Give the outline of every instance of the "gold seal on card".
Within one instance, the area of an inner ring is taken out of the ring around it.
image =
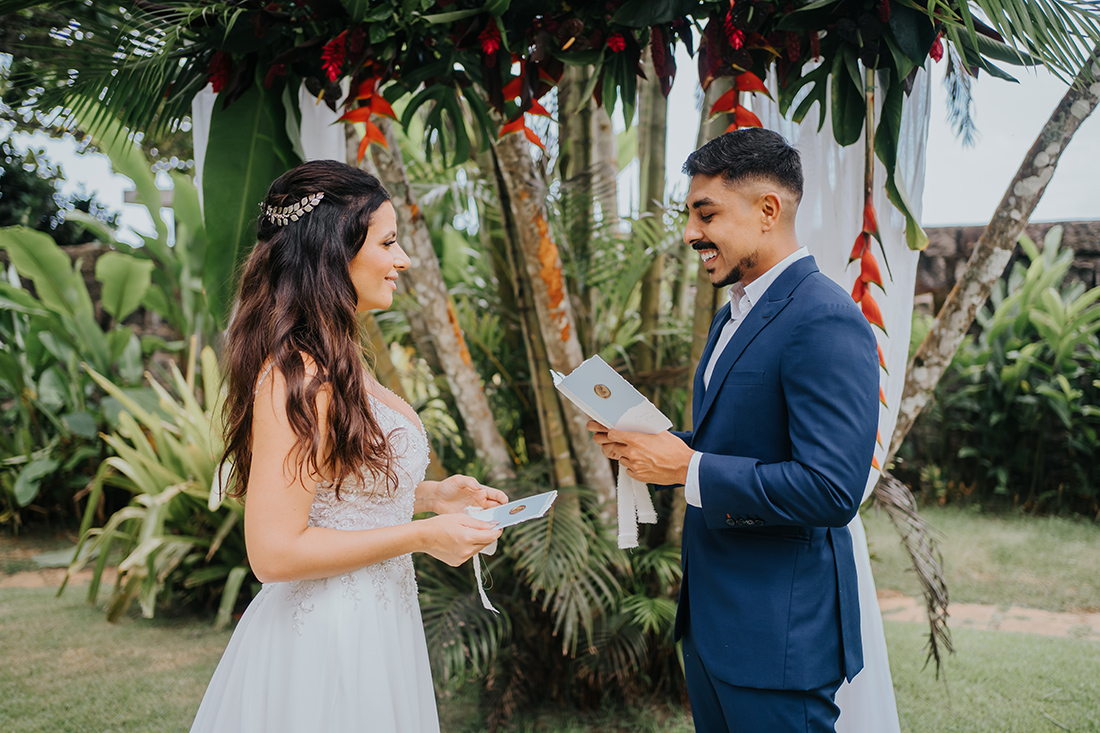
[[[605,385],[601,384],[594,385],[594,393],[599,397],[603,399],[609,398],[611,394],[611,390]]]
[[[509,513],[510,515],[514,515],[526,509],[526,505],[520,504],[510,510]]]

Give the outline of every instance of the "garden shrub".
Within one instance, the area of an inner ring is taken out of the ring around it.
[[[917,422],[902,454],[900,473],[940,501],[968,500],[989,506],[1013,505],[1030,512],[1075,512],[1100,518],[1100,374],[1100,287],[1086,291],[1082,282],[1064,282],[1075,253],[1061,247],[1062,227],[1053,227],[1047,235],[1042,252],[1026,235],[1019,242],[1030,263],[1016,262],[1007,278],[999,281],[977,319],[977,333],[966,338],[934,393],[934,401]]]

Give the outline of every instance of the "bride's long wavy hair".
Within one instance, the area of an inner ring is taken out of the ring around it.
[[[254,393],[263,368],[269,361],[286,380],[286,414],[298,443],[288,460],[296,461],[299,479],[302,471],[331,480],[337,492],[347,479],[369,473],[384,477],[391,491],[397,487],[388,440],[371,411],[364,375],[365,353],[356,316],[357,293],[349,273],[349,264],[362,246],[375,211],[391,198],[375,177],[335,160],[305,162],[272,182],[263,205],[282,208],[317,193],[325,194],[312,210],[281,226],[262,213],[257,223],[257,242],[241,271],[234,313],[225,340],[227,395],[224,408],[225,450],[221,460],[232,459],[227,485],[232,496],[245,495],[251,466]],[[326,437],[320,434],[316,396],[326,382],[330,387]],[[308,376],[304,356],[312,359],[316,372]]]

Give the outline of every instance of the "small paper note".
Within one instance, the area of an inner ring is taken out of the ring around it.
[[[549,509],[557,497],[557,491],[550,491],[510,502],[506,504],[478,511],[470,514],[474,518],[489,522],[497,522],[497,529],[510,526],[543,516]]]

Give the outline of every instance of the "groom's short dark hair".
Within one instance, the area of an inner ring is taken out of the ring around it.
[[[708,176],[722,175],[728,183],[733,184],[756,178],[762,178],[788,189],[800,202],[803,192],[803,177],[799,153],[781,135],[769,130],[753,127],[747,127],[726,133],[710,141],[688,156],[682,170],[690,177],[700,174]]]

